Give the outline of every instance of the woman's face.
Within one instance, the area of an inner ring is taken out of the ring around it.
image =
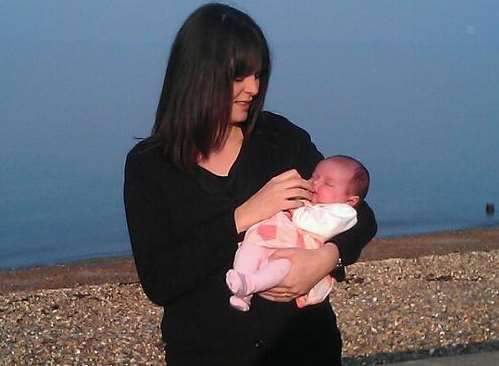
[[[231,123],[238,123],[246,121],[248,116],[248,112],[252,102],[253,98],[258,94],[259,90],[259,78],[257,74],[252,74],[247,76],[235,79],[233,83],[233,100],[231,118]]]

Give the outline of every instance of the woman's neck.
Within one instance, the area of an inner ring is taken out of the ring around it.
[[[236,161],[241,149],[244,137],[240,126],[232,126],[224,143],[219,149],[210,153],[208,157],[199,161],[198,165],[211,172],[214,174],[221,176],[227,176],[232,166]]]

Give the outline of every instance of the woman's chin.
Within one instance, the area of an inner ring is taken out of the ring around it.
[[[242,123],[246,121],[247,119],[247,114],[243,115],[245,116],[236,116],[234,119],[234,116],[231,120],[231,123],[236,124]]]

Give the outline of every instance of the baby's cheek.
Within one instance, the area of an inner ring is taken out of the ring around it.
[[[324,203],[328,198],[328,192],[325,190],[320,188],[316,193],[316,199],[317,203]]]

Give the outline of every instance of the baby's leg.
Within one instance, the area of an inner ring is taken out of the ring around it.
[[[238,297],[245,297],[252,293],[248,288],[246,280],[246,276],[256,271],[263,261],[266,261],[271,252],[269,248],[247,243],[243,243],[236,252],[234,262],[234,269],[229,270],[226,275],[226,282],[230,290]]]
[[[278,285],[285,278],[289,271],[291,266],[291,262],[287,259],[282,258],[280,259],[272,260],[265,263],[256,271],[251,274],[246,275],[246,281],[249,287],[253,293],[258,292],[264,291],[272,288]]]
[[[268,257],[276,250],[252,244],[243,244],[237,251],[234,265],[234,269],[227,272],[226,280],[228,286],[235,295],[239,297],[244,297],[254,293],[266,290],[276,286],[282,281],[289,271],[291,263],[286,259],[279,259],[268,262]]]
[[[234,270],[230,270],[227,274],[227,283],[231,289],[235,288],[234,283],[239,284],[238,292],[234,292],[235,295],[230,297],[230,303],[233,307],[242,311],[248,311],[253,293],[261,292],[276,286],[283,280],[289,271],[292,263],[288,260],[283,258],[275,260],[268,261],[262,265],[259,269],[252,273],[240,273]]]
[[[266,261],[269,256],[273,253],[272,249],[255,244],[243,243],[236,252],[234,260],[234,269],[239,272],[244,273],[251,273],[257,270],[260,266],[262,262]]]
[[[277,259],[263,264],[259,269],[252,273],[243,273],[232,270],[228,271],[226,278],[228,286],[235,295],[239,297],[245,297],[255,293],[267,290],[276,286],[283,280],[289,271],[291,264],[289,260],[285,259]]]

